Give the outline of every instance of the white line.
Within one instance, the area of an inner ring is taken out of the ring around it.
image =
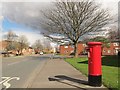
[[[8,84],[9,81],[14,79],[19,80],[21,79],[18,77],[13,77],[11,78],[10,78],[3,83],[4,87],[5,85],[7,89],[8,88],[12,85],[9,83]]]
[[[11,77],[2,77],[2,79],[5,79],[1,81],[0,84],[1,84],[10,78]]]
[[[21,62],[25,62],[24,61],[25,60],[20,61],[8,64],[8,66],[16,64]],[[27,61],[26,59],[25,61]]]
[[[8,83],[9,81],[14,79],[19,80],[21,79],[18,77],[11,77],[13,78],[9,77],[2,77],[3,80],[4,78],[4,80],[0,82],[0,84],[4,84],[3,85],[7,87],[5,88],[9,88],[11,85],[12,84]]]
[[[16,62],[8,64],[8,66],[16,64],[20,62],[22,61],[20,61],[18,62]]]

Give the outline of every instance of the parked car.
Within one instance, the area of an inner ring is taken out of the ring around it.
[[[39,54],[42,55],[43,55],[43,54],[42,50]]]

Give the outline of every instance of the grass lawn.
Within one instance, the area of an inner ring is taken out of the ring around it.
[[[109,88],[114,89],[112,90],[117,90],[118,86],[118,57],[116,56],[105,56],[103,57],[102,58],[102,78],[103,84]],[[65,60],[69,63],[84,74],[87,75],[88,75],[88,58],[86,57],[83,57],[79,58],[69,58]]]

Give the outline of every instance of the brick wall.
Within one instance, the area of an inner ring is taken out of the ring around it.
[[[69,55],[74,52],[74,46],[72,45],[60,45],[60,54],[65,55]],[[82,43],[78,43],[77,50],[78,48],[78,54],[81,54],[84,50],[86,46],[86,45]]]
[[[6,41],[0,41],[0,51],[4,51],[8,44],[8,42]]]
[[[77,46],[78,50],[78,55],[83,54],[81,53],[85,50],[86,44],[80,43],[78,43],[78,48]]]
[[[104,47],[102,51],[102,55],[117,55],[118,51],[119,49],[120,51],[120,48],[119,43],[113,42],[114,43],[110,43],[110,47],[109,48],[105,47]],[[65,55],[69,55],[74,51],[74,47],[71,45],[60,45],[60,54]],[[78,53],[80,56],[85,49],[86,46],[87,48],[86,44],[82,43],[78,43]]]
[[[0,41],[0,51],[5,51],[5,49],[8,44],[8,42],[6,41]],[[24,55],[27,55],[32,54],[34,51],[34,49],[33,49],[29,47],[30,48],[24,49],[22,51]],[[16,55],[18,52],[15,50],[11,50],[12,53]],[[21,52],[20,50],[19,54]]]
[[[69,55],[74,52],[74,49],[72,45],[60,45],[60,54],[65,55]]]
[[[102,51],[102,55],[117,55],[118,51],[118,49],[120,49],[119,43],[117,43],[113,42],[115,43],[110,43],[110,47],[109,48],[105,47],[104,47]]]

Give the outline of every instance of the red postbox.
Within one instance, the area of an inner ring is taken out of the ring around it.
[[[102,84],[102,76],[101,61],[101,47],[102,43],[100,42],[88,42],[88,72],[89,76],[88,77],[88,81],[89,85],[94,86],[101,86]]]

